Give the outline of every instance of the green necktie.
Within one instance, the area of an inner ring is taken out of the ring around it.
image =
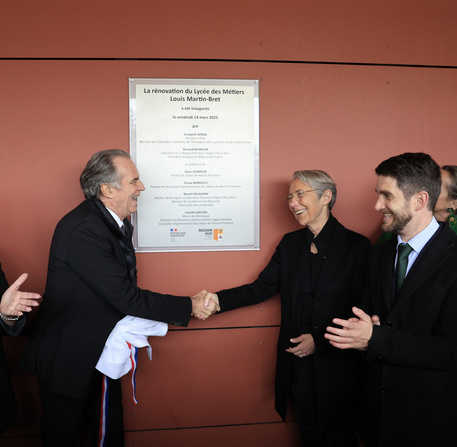
[[[408,263],[408,257],[412,250],[411,246],[405,243],[403,243],[398,246],[398,255],[396,269],[396,287],[397,293],[401,287],[405,277]]]

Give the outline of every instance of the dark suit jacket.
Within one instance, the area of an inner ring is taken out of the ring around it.
[[[16,422],[16,405],[10,379],[7,362],[2,344],[0,342],[0,427],[0,434]],[[25,323],[25,317],[19,319],[14,328],[10,327],[0,320],[0,336],[15,336],[19,334]],[[8,284],[0,265],[0,298],[7,289],[8,288]]]
[[[392,308],[390,304],[394,285],[394,263],[397,238],[375,247],[370,264],[364,309],[370,315],[377,314],[381,320],[381,326],[375,326],[373,335],[367,354],[367,375],[362,407],[360,431],[366,447],[379,445],[389,447],[448,446],[457,445],[457,255],[456,234],[445,224],[441,223],[439,232],[424,248],[408,274]]]
[[[371,248],[369,240],[361,235],[346,229],[337,222],[328,247],[325,261],[318,282],[314,308],[312,312],[312,333],[316,347],[314,358],[316,388],[318,400],[320,421],[328,427],[338,427],[347,428],[347,424],[352,423],[358,399],[358,391],[360,384],[361,358],[356,352],[342,351],[332,347],[324,337],[327,327],[335,317],[346,319],[353,316],[351,308],[361,297],[365,280],[367,262]],[[306,229],[302,229],[284,236],[267,266],[254,283],[218,292],[221,310],[225,311],[261,302],[280,292],[281,298],[281,324],[277,350],[276,384],[275,388],[276,409],[285,421],[288,404],[289,376],[292,354],[284,351],[291,346],[290,339],[302,335],[293,333],[294,317],[297,311],[297,303],[304,294],[303,271],[304,253],[306,249]]]
[[[120,245],[118,237],[103,220],[99,207],[93,200],[87,200],[64,217],[56,227],[50,251],[46,289],[29,341],[24,350],[22,357],[23,366],[31,372],[36,372],[40,381],[46,383],[51,391],[79,399],[86,395],[98,360],[107,338],[117,322],[127,315],[146,318],[182,326],[188,325],[192,309],[191,300],[187,297],[165,295],[138,288],[130,278],[125,257]]]

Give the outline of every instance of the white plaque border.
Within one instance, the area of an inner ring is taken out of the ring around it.
[[[137,213],[132,214],[132,222],[134,227],[133,242],[136,252],[191,252],[214,251],[231,251],[260,250],[260,191],[259,184],[260,180],[259,171],[259,80],[233,79],[184,79],[162,78],[129,78],[129,132],[130,154],[138,169],[141,175],[142,166],[138,165],[137,154],[137,133],[136,124],[137,120],[136,99],[136,89],[137,85],[152,85],[157,84],[177,87],[184,86],[212,87],[217,86],[250,87],[254,88],[254,102],[253,106],[254,120],[254,139],[253,144],[254,166],[254,183],[253,187],[254,191],[253,200],[254,216],[252,220],[253,232],[254,237],[252,243],[239,245],[235,244],[218,246],[180,245],[171,246],[158,244],[153,246],[141,246],[138,242],[138,237],[139,233],[142,229],[142,222],[138,217]]]

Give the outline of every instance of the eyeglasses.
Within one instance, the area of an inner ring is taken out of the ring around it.
[[[302,191],[304,190],[299,190],[291,194],[289,194],[285,199],[286,203],[290,203],[293,199],[294,198],[298,201],[303,198],[304,194],[310,192],[317,191],[315,190],[310,190]]]

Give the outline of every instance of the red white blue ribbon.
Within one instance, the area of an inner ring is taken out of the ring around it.
[[[102,395],[100,415],[100,421],[99,436],[98,447],[105,447],[106,443],[106,439],[108,420],[108,410],[109,388],[109,378],[105,375],[103,375],[102,391]]]
[[[98,447],[106,447],[106,440],[108,421],[108,412],[109,390],[109,378],[105,375],[103,375],[102,390],[101,402],[99,436],[98,443]],[[130,358],[132,369],[132,374],[131,379],[133,395],[133,401],[135,405],[138,403],[136,397],[136,381],[137,359],[138,348],[134,347],[130,343],[126,342],[130,350]]]
[[[137,362],[137,358],[138,348],[137,348],[133,346],[128,342],[126,342],[130,350],[130,359],[132,368],[130,369],[132,370],[131,379],[133,396],[133,401],[136,406],[138,402],[136,398],[136,378]]]

